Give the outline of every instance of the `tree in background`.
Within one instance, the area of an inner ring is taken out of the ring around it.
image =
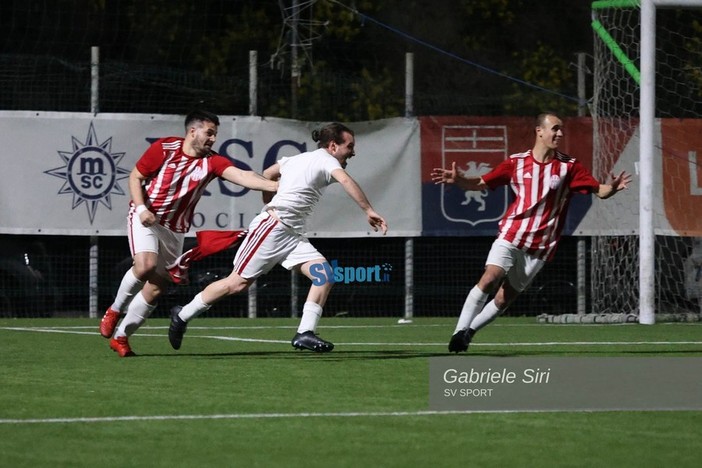
[[[90,86],[89,47],[100,46],[100,110],[104,112],[139,112],[182,113],[201,104],[220,114],[244,114],[248,112],[249,50],[259,51],[259,115],[291,117],[293,96],[297,101],[297,118],[307,120],[334,120],[355,121],[398,116],[404,113],[405,52],[415,54],[415,113],[421,115],[532,115],[535,108],[549,107],[566,115],[574,112],[575,78],[572,64],[576,52],[589,52],[592,47],[589,2],[536,2],[516,0],[466,0],[444,1],[413,0],[374,2],[370,0],[300,0],[302,32],[309,40],[300,51],[300,77],[292,79],[290,13],[293,0],[123,0],[117,3],[101,0],[10,0],[0,5],[0,61],[5,71],[1,84],[6,91],[0,98],[4,110],[87,111]]]

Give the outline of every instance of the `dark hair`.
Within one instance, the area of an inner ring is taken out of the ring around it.
[[[187,115],[184,123],[186,131],[195,122],[204,122],[206,121],[211,122],[218,126],[221,124],[217,115],[207,111],[201,110],[194,110]]]
[[[560,120],[562,120],[557,113],[550,111],[544,111],[542,112],[536,116],[535,123],[535,127],[540,127],[544,124],[546,117],[550,116],[554,116]]]
[[[318,142],[318,148],[326,148],[332,141],[338,144],[342,144],[344,142],[343,133],[348,133],[354,137],[354,132],[343,124],[334,122],[335,123],[330,123],[322,127],[321,129],[312,131],[312,137],[313,141]]]

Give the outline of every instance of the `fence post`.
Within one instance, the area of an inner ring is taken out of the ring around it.
[[[90,318],[98,318],[98,295],[99,283],[98,279],[99,253],[99,239],[97,235],[90,236],[89,259],[89,288],[88,309]],[[90,109],[92,114],[95,115],[99,112],[99,47],[93,46],[91,49],[91,62],[90,66],[91,74],[91,96]]]
[[[414,283],[413,279],[414,275],[414,238],[407,238],[405,241],[405,301],[404,320],[412,320],[414,313]]]
[[[257,50],[250,50],[249,53],[249,115],[254,116],[258,114],[257,105]]]

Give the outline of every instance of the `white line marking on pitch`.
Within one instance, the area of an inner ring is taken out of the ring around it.
[[[423,324],[419,323],[403,324],[391,323],[393,324],[373,325],[324,325],[323,329],[365,329],[388,328],[429,328],[440,327],[444,328],[453,326],[453,324]],[[527,323],[520,324],[500,323],[494,323],[490,327],[555,327],[576,327],[580,328],[589,327],[629,327],[639,325],[634,323],[590,324],[549,324]],[[199,326],[191,324],[188,330],[252,330],[287,329],[296,329],[298,325],[255,325],[233,326]],[[96,330],[96,325],[67,326],[50,326],[22,327],[0,326],[0,330],[5,329],[15,329],[20,328],[28,330],[34,329],[49,330],[53,329],[62,330],[75,330],[79,329]],[[675,322],[673,323],[663,323],[660,325],[695,326],[701,325],[696,322]],[[146,329],[158,330],[167,329],[168,325],[163,326],[145,325],[140,330],[148,330]]]
[[[369,412],[339,412],[317,413],[236,413],[232,414],[168,415],[138,416],[92,417],[60,418],[0,419],[0,424],[10,425],[27,424],[59,424],[82,423],[100,423],[144,421],[195,420],[256,419],[262,419],[315,418],[345,418],[368,417],[415,417],[495,413],[538,413],[618,411],[611,409],[605,410],[457,410],[435,411],[430,410],[422,411]]]
[[[471,347],[524,347],[533,346],[537,347],[548,346],[610,346],[633,345],[700,345],[702,341],[616,341],[612,342],[602,341],[575,341],[561,342],[553,341],[551,342],[487,342],[483,343],[475,342],[471,343]],[[446,342],[427,342],[423,343],[419,342],[336,342],[336,346],[446,346]],[[190,335],[188,339],[209,339],[225,341],[237,341],[244,342],[289,344],[290,340],[281,340],[210,335]],[[54,328],[15,327],[0,327],[5,330],[50,333],[86,335],[98,335],[95,332],[56,329]],[[137,337],[154,337],[165,338],[162,334],[139,333]]]

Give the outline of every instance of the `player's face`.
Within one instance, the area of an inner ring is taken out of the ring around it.
[[[543,124],[538,129],[539,135],[546,147],[553,149],[557,149],[564,135],[563,132],[563,122],[555,116],[549,115],[544,120]]]
[[[355,141],[354,136],[347,132],[344,132],[342,135],[344,140],[341,144],[333,143],[331,148],[332,154],[340,163],[342,168],[346,169],[345,168],[347,165],[347,161],[355,155]]]
[[[196,123],[190,130],[192,137],[192,147],[198,157],[204,156],[212,151],[212,147],[216,140],[218,128],[213,122],[205,121]]]

